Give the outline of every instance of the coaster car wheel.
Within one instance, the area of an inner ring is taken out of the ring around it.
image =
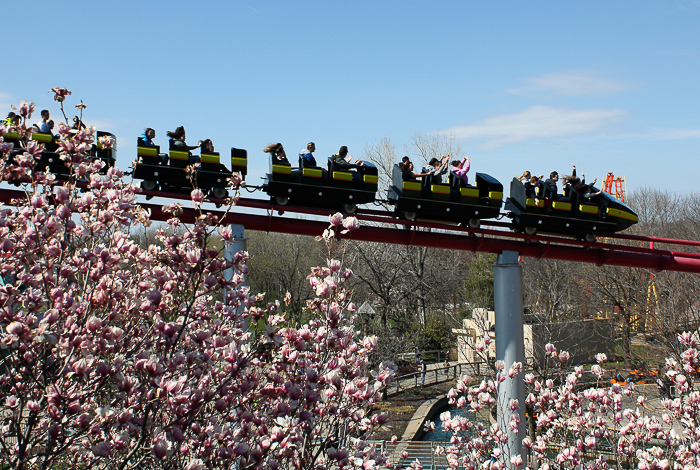
[[[346,213],[353,214],[355,213],[357,209],[357,205],[354,203],[344,203],[343,206],[343,208]]]
[[[154,180],[146,180],[142,181],[141,186],[142,189],[150,191],[155,190],[158,188],[158,183]]]
[[[289,197],[285,196],[275,196],[274,198],[274,202],[279,205],[285,206],[289,204]]]
[[[406,220],[413,221],[415,220],[417,216],[416,212],[412,211],[403,211],[402,215]]]
[[[534,235],[537,233],[537,229],[536,227],[528,226],[524,228],[524,233],[528,235]]]
[[[480,227],[480,220],[476,218],[471,218],[470,220],[469,218],[468,225],[469,227],[475,229]]]
[[[224,187],[213,187],[211,191],[212,195],[216,198],[223,199],[227,197],[228,196],[228,192],[226,188]]]

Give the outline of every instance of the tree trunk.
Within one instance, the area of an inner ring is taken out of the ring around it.
[[[622,325],[623,331],[623,348],[625,364],[627,367],[631,367],[631,326],[630,321],[629,314],[624,308],[620,306],[620,309],[623,321]]]
[[[534,414],[534,409],[531,407],[527,407],[528,412],[529,416],[528,417],[528,421],[529,435],[531,442],[536,443],[536,422]],[[533,458],[532,467],[535,470],[539,469],[539,461],[537,458]],[[527,459],[523,455],[523,459],[527,465]]]
[[[418,320],[421,326],[426,326],[426,312],[425,301],[423,297],[422,296],[422,292],[419,292],[419,295],[421,295],[418,299]]]

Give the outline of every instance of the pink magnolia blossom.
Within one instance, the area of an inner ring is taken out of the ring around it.
[[[330,216],[329,217],[330,225],[331,227],[335,227],[340,225],[343,224],[343,215],[340,213],[336,213]]]
[[[65,88],[61,88],[57,87],[56,88],[52,88],[49,92],[49,93],[53,92],[54,94],[54,100],[59,102],[63,102],[64,101],[66,96],[71,94],[73,93]]]
[[[242,177],[240,172],[236,172],[235,171],[229,180],[231,184],[235,187],[239,187],[243,182],[243,177]]]
[[[32,140],[26,145],[25,152],[29,154],[35,158],[39,158],[44,151],[46,147],[42,144],[36,141]]]
[[[170,451],[170,448],[168,443],[165,439],[161,438],[155,441],[152,448],[153,453],[158,460],[164,460],[167,456]]]
[[[6,326],[6,332],[10,335],[17,337],[21,336],[25,330],[26,326],[22,323],[17,321],[13,321]]]
[[[359,222],[357,218],[353,216],[349,217],[348,217],[343,220],[342,224],[345,229],[340,233],[346,233],[354,231],[358,229],[359,227]]]
[[[184,470],[203,470],[206,468],[203,461],[200,459],[195,459],[190,461],[189,461],[187,465],[184,468]]]
[[[72,134],[72,128],[66,124],[64,123],[59,123],[57,126],[58,134],[64,137],[68,136]],[[62,139],[59,143],[64,142]]]
[[[341,263],[339,260],[333,259],[332,260],[328,260],[328,267],[330,268],[331,272],[335,272],[339,271],[341,267]]]
[[[19,115],[27,119],[31,119],[31,116],[35,109],[35,103],[33,102],[29,103],[29,102],[23,100],[16,108],[13,105],[13,109],[16,109],[17,111]]]
[[[222,227],[219,230],[222,240],[227,241],[229,241],[233,239],[233,232],[231,226],[227,225],[228,226]]]
[[[286,305],[268,301],[241,284],[249,270],[245,252],[226,260],[217,239],[231,240],[233,232],[196,206],[199,215],[192,224],[178,220],[184,210],[176,203],[164,207],[172,218],[154,231],[153,240],[139,245],[133,235],[150,224],[149,215],[135,201],[139,191],[117,168],[106,168],[82,155],[95,144],[95,128],[76,131],[59,124],[58,146],[72,179],[57,185],[48,176],[30,171],[41,148],[20,131],[26,151],[5,164],[8,174],[23,174],[29,181],[26,199],[0,209],[0,262],[4,284],[0,289],[0,341],[7,346],[0,381],[4,396],[0,405],[4,429],[0,436],[2,448],[14,448],[20,434],[28,449],[53,447],[51,452],[0,453],[0,466],[19,468],[62,468],[74,465],[99,468],[137,467],[200,468],[322,468],[333,454],[338,466],[345,467],[357,453],[364,468],[386,466],[389,457],[370,447],[358,447],[349,439],[305,462],[303,438],[325,433],[370,439],[375,428],[386,424],[386,415],[371,410],[392,380],[396,368],[383,362],[372,371],[370,357],[378,345],[375,337],[361,337],[353,323],[352,293],[342,285],[353,273],[336,262],[313,269],[308,281],[325,296],[308,301],[301,325],[290,321]],[[335,228],[325,240],[329,259],[337,257]],[[192,200],[204,202],[204,191],[194,187]],[[69,93],[64,89],[55,89],[62,105]],[[87,188],[70,183],[76,180],[89,182]],[[103,147],[111,142],[97,139]]]
[[[556,351],[557,353],[556,347],[551,343],[547,343],[545,346],[545,350],[546,354],[555,357],[556,355]]]
[[[522,372],[522,363],[518,362],[514,362],[511,366],[508,372],[508,377],[513,378]]]
[[[194,202],[198,204],[200,204],[204,201],[205,197],[204,192],[200,189],[194,189],[191,193],[191,197]]]
[[[112,136],[106,135],[107,136],[102,136],[98,137],[98,141],[101,147],[107,149],[111,148],[115,145],[115,140]]]
[[[111,450],[111,445],[108,441],[104,441],[92,447],[92,452],[95,456],[100,457],[109,457]]]
[[[183,208],[174,203],[166,207],[173,218],[154,231],[153,241],[140,244],[132,236],[150,223],[149,214],[137,205],[138,190],[115,169],[104,170],[78,154],[95,143],[94,127],[75,133],[59,125],[60,149],[72,175],[90,183],[83,193],[76,185],[51,183],[31,171],[35,154],[20,156],[5,166],[28,177],[27,199],[0,209],[0,262],[5,283],[0,289],[0,339],[6,346],[0,381],[4,395],[0,407],[4,422],[0,440],[9,451],[0,456],[0,463],[9,468],[119,467],[216,468],[388,468],[388,456],[369,444],[374,429],[386,423],[386,415],[374,409],[394,377],[395,367],[383,362],[370,371],[374,353],[381,345],[375,337],[362,337],[353,321],[354,303],[344,281],[353,275],[338,262],[311,269],[309,283],[320,295],[307,301],[302,315],[291,319],[292,294],[283,302],[269,301],[242,285],[248,257],[244,252],[225,260],[218,239],[230,240],[233,234],[201,209],[193,224],[179,220]],[[523,457],[508,452],[513,439],[519,439],[542,468],[608,468],[611,464],[587,451],[612,442],[616,452],[643,468],[695,468],[700,450],[698,432],[700,393],[690,388],[688,376],[699,361],[693,334],[679,335],[687,350],[665,364],[665,373],[674,380],[676,397],[659,401],[645,398],[636,387],[608,383],[600,355],[591,369],[595,384],[585,368],[567,364],[568,354],[547,344],[548,370],[525,374],[526,403],[499,398],[498,389],[520,379],[522,366],[499,364],[488,378],[458,377],[447,399],[470,414],[467,418],[448,413],[441,415],[441,426],[452,434],[450,442],[440,449],[454,468],[501,468],[524,465]],[[333,215],[325,237],[329,259],[346,259],[337,231],[341,224],[347,233],[357,228],[356,218]],[[348,437],[319,448],[310,459],[307,444],[331,435]],[[533,437],[516,435],[520,424],[533,424]],[[22,458],[17,443],[21,434],[28,450]],[[203,190],[194,189],[192,199],[204,202]],[[480,348],[483,352],[494,340],[486,335]],[[491,424],[491,409],[504,419]],[[420,458],[410,466],[422,468]],[[50,446],[53,452],[37,452]]]

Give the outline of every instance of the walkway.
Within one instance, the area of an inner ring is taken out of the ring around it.
[[[407,374],[396,377],[394,383],[389,386],[387,390],[387,395],[392,395],[421,386],[425,386],[440,383],[457,378],[465,374],[474,377],[479,377],[484,373],[488,373],[487,366],[483,363],[465,363],[451,362],[446,366],[442,363],[427,364],[427,369],[424,380],[420,371]]]
[[[431,406],[436,400],[429,400],[416,412],[412,421],[408,426],[413,428],[410,432],[407,428],[402,439],[394,443],[378,440],[373,442],[377,448],[390,454],[392,464],[401,464],[406,467],[416,460],[420,461],[425,470],[444,470],[449,468],[443,448],[450,444],[446,442],[416,441],[409,440],[409,435],[414,435],[416,426],[422,427]],[[483,364],[467,364],[451,363],[447,368],[442,364],[428,364],[425,385],[433,384],[453,379],[454,375],[459,376],[463,373],[476,378],[479,374],[479,366],[482,373],[488,374],[487,367]],[[647,414],[660,418],[666,410],[661,403],[662,399],[656,384],[635,385],[632,395],[628,397],[623,397],[623,408],[633,408],[637,406],[637,400],[640,395],[644,395],[647,399],[644,407]],[[394,394],[396,389],[406,390],[420,386],[420,372],[400,376],[390,388],[389,394]],[[585,451],[585,457],[590,460],[604,455],[611,461],[616,461],[619,456],[614,448],[601,447]],[[674,426],[680,434],[683,429],[675,422]],[[634,463],[633,459],[622,463],[630,466]],[[532,463],[532,456],[528,455],[528,462]]]

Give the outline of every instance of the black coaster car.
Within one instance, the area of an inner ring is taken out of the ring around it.
[[[34,171],[39,172],[49,172],[55,175],[58,180],[67,180],[72,173],[70,169],[71,163],[61,159],[58,150],[58,145],[55,141],[53,135],[49,133],[32,133],[30,139],[44,145],[45,149],[41,156],[35,164]],[[99,174],[105,174],[107,170],[115,165],[117,148],[116,147],[116,137],[111,133],[97,130],[95,142],[87,153],[88,157],[94,160],[103,160],[104,164]],[[23,152],[17,132],[11,132],[4,135],[4,141],[13,144],[14,148],[11,152],[9,161],[10,165],[15,163],[13,156]],[[111,136],[114,140],[114,145],[110,148],[103,148],[98,139],[103,136]]]
[[[510,196],[506,201],[505,209],[510,212],[513,230],[532,235],[536,233],[550,233],[572,235],[579,239],[594,242],[597,235],[619,232],[638,222],[638,216],[634,211],[611,195],[604,192],[600,194],[589,198],[577,193],[574,189],[570,189],[568,199],[550,194],[543,194],[536,204],[535,199],[526,197],[524,185],[515,177],[511,183]]]
[[[147,146],[139,137],[138,142],[138,160],[134,167],[133,178],[143,180],[141,187],[149,191],[158,190],[169,192],[189,194],[195,186],[208,195],[217,198],[226,198],[228,194],[228,180],[234,172],[239,172],[243,180],[247,172],[247,152],[243,149],[231,148],[231,171],[220,162],[220,153],[203,153],[199,156],[192,156],[189,152],[171,148],[168,155],[161,154],[159,146]],[[199,166],[194,165],[198,160]]]
[[[290,205],[325,208],[339,210],[349,213],[354,213],[357,209],[357,205],[371,203],[375,201],[378,179],[377,167],[368,162],[361,166],[351,169],[342,169],[329,157],[327,169],[316,166],[306,166],[300,157],[299,168],[293,168],[290,163],[281,163],[273,161],[274,157],[270,156],[270,169],[264,189],[274,203],[281,205]]]
[[[476,173],[476,186],[466,186],[462,180],[450,174],[448,184],[433,181],[433,176],[422,177],[420,181],[403,180],[403,175],[397,164],[393,170],[392,184],[389,189],[387,196],[390,203],[394,205],[394,212],[397,216],[410,220],[432,220],[442,222],[450,222],[460,224],[474,228],[478,228],[482,219],[491,219],[499,216],[503,198],[503,186],[499,181],[489,175],[482,173]]]

